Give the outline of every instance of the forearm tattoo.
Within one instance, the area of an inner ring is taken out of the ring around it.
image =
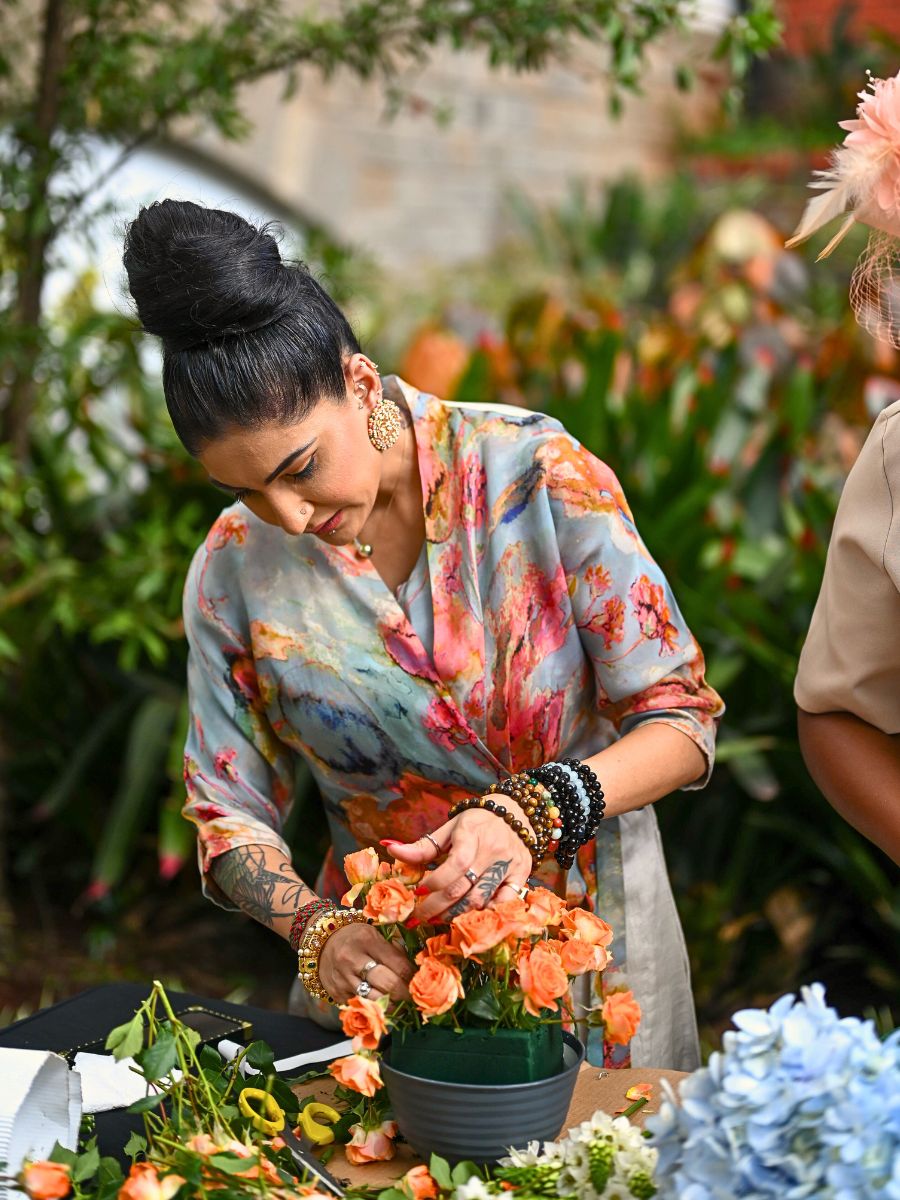
[[[266,846],[250,845],[233,849],[217,858],[212,867],[212,873],[217,885],[241,910],[267,926],[271,926],[276,919],[293,917],[304,895],[311,893],[304,883],[297,878],[289,861],[282,861],[274,871],[266,863]]]
[[[447,916],[452,919],[471,908],[473,894],[480,893],[483,898],[484,905],[488,904],[494,893],[503,882],[509,870],[512,860],[495,860],[481,875],[475,885],[458,901],[447,910]]]

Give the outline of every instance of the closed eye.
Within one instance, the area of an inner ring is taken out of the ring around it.
[[[293,481],[297,481],[309,478],[314,474],[317,467],[317,454],[315,451],[301,471],[283,475],[284,478]],[[216,487],[231,497],[237,502],[243,502],[254,493],[251,489],[235,489],[214,480],[210,480]]]
[[[284,478],[292,480],[299,480],[308,478],[314,474],[317,464],[317,452],[314,452],[311,456],[307,463],[301,471],[285,475]]]

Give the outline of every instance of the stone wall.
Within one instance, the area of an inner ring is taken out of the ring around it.
[[[413,84],[413,102],[390,121],[386,117],[383,90],[341,74],[326,84],[308,75],[295,96],[283,102],[277,80],[264,81],[245,92],[247,111],[254,124],[253,136],[241,143],[227,143],[211,134],[184,137],[181,144],[202,151],[204,156],[264,188],[276,201],[324,223],[340,237],[373,249],[384,264],[399,269],[416,264],[457,262],[483,253],[503,235],[506,218],[506,189],[519,189],[542,203],[561,199],[573,178],[598,183],[632,172],[655,178],[671,168],[675,138],[682,123],[696,124],[712,106],[718,81],[711,72],[689,97],[677,92],[671,81],[673,57],[686,48],[656,48],[645,76],[645,97],[628,99],[618,121],[610,117],[600,54],[583,51],[572,64],[529,75],[489,70],[483,59],[470,53],[440,55]],[[702,34],[692,39],[689,52],[702,71],[709,43]],[[453,110],[448,124],[441,125],[433,114],[446,105]]]

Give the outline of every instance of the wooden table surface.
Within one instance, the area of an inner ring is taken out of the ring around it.
[[[661,1097],[660,1081],[667,1078],[675,1087],[686,1073],[674,1071],[644,1068],[606,1071],[585,1063],[580,1069],[573,1097],[564,1126],[564,1131],[588,1119],[598,1108],[611,1114],[630,1103],[625,1097],[626,1090],[639,1082],[653,1085],[652,1100],[631,1118],[633,1125],[642,1126],[645,1115],[658,1110]],[[364,1184],[371,1187],[387,1187],[413,1166],[423,1161],[405,1142],[398,1141],[396,1155],[392,1161],[355,1166],[347,1161],[343,1146],[338,1147],[329,1162],[329,1169],[334,1175],[355,1185]],[[317,1100],[331,1102],[334,1086],[332,1079],[318,1079],[297,1087],[296,1092],[299,1097],[313,1096]]]

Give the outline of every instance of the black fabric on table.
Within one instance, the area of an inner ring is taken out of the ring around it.
[[[110,1030],[128,1020],[151,991],[151,984],[122,983],[98,986],[40,1011],[0,1030],[0,1048],[48,1050],[67,1055],[76,1048],[103,1042]],[[252,1038],[266,1041],[279,1059],[330,1045],[344,1037],[339,1031],[325,1030],[309,1020],[285,1013],[169,990],[167,994],[175,1011],[197,1004],[252,1023]],[[131,1132],[143,1130],[142,1117],[121,1111],[95,1114],[100,1153],[127,1160],[121,1151]],[[243,1041],[239,1035],[229,1035],[232,1041]]]

